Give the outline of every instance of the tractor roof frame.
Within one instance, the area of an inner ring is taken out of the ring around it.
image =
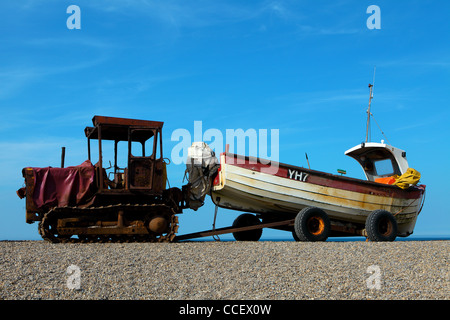
[[[131,155],[131,142],[140,142],[142,145],[142,155],[145,156],[145,143],[146,141],[159,133],[161,158],[162,156],[162,129],[164,122],[133,119],[101,116],[95,115],[92,120],[94,127],[86,127],[84,131],[86,136],[88,139],[88,159],[91,160],[91,153],[90,140],[93,139],[98,140],[99,152],[99,158],[98,165],[101,171],[103,169],[102,158],[102,140],[111,140],[115,142],[114,147],[114,174],[118,168],[117,165],[117,145],[119,141],[128,141],[128,166],[130,162],[130,158],[136,158]],[[152,149],[152,158],[155,158],[156,146],[156,140]],[[100,181],[100,189],[103,189],[103,177],[101,174]]]
[[[92,120],[94,127],[85,127],[85,134],[88,139],[97,139],[119,141],[128,141],[129,137],[129,129],[132,128],[141,129],[140,134],[132,136],[132,141],[144,142],[153,136],[156,130],[161,131],[163,126],[164,122],[156,121],[139,120],[135,119],[120,118],[100,116],[94,116]]]

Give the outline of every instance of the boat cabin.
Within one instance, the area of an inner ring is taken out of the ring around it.
[[[372,181],[379,178],[389,177],[395,175],[402,175],[409,168],[406,156],[406,152],[400,149],[391,146],[384,143],[384,140],[381,140],[381,143],[369,142],[364,142],[346,151],[345,154],[357,160],[363,169],[366,176],[367,180]]]

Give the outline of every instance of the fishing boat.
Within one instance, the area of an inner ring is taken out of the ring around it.
[[[210,186],[210,197],[217,207],[247,212],[237,218],[233,224],[236,228],[256,225],[267,226],[292,232],[295,240],[312,241],[324,241],[330,236],[365,236],[372,241],[393,241],[397,236],[406,237],[412,234],[423,203],[426,185],[416,185],[421,175],[409,166],[405,151],[388,144],[383,140],[379,142],[368,142],[366,131],[366,141],[359,144],[345,151],[345,155],[352,157],[360,164],[367,179],[358,179],[337,174],[333,174],[259,158],[239,155],[226,151],[220,154],[220,164]],[[236,240],[258,240],[262,232],[262,228],[233,232]],[[370,119],[370,102],[373,96],[371,84],[368,113],[368,126]],[[285,220],[285,224],[272,223]]]
[[[393,241],[396,236],[406,237],[412,234],[420,210],[425,189],[424,185],[413,186],[403,189],[395,185],[377,182],[375,180],[406,173],[408,168],[405,152],[382,142],[380,143],[371,142],[358,145],[346,151],[345,154],[354,158],[360,163],[368,179],[364,180],[337,175],[282,163],[272,163],[268,165],[264,159],[243,156],[225,152],[220,155],[220,167],[214,180],[211,192],[211,199],[217,206],[229,209],[255,213],[255,219],[245,216],[248,224],[257,223],[256,219],[261,219],[263,223],[293,217],[306,220],[297,227],[284,226],[280,229],[293,231],[294,238],[313,241],[324,240],[329,236],[362,235],[370,236],[371,240],[382,241]],[[266,173],[272,170],[270,166],[278,168],[274,174]]]

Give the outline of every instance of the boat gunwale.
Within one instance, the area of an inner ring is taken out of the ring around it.
[[[251,165],[252,164],[259,164],[267,167],[267,162],[271,166],[278,165],[278,168],[284,168],[297,170],[318,176],[330,179],[337,180],[346,181],[351,183],[364,184],[368,186],[374,187],[381,190],[386,189],[390,191],[398,192],[408,194],[416,192],[420,193],[417,198],[418,198],[425,192],[426,185],[421,184],[416,186],[411,186],[407,189],[402,189],[395,185],[385,184],[379,183],[372,181],[338,175],[332,174],[327,172],[315,170],[307,168],[270,160],[266,159],[263,159],[264,163],[259,160],[263,158],[251,156],[245,156],[228,152],[223,152],[219,155],[225,156],[225,162],[228,165],[232,165],[237,166],[243,168],[237,163],[230,163],[226,162],[227,157],[236,159],[242,159],[249,162],[252,161]],[[244,169],[261,172],[260,168],[257,170],[252,170],[252,169],[243,167]],[[283,178],[289,179],[289,177],[285,177]],[[272,175],[278,175],[276,174],[269,174]]]

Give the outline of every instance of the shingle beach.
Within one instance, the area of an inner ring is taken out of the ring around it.
[[[79,243],[53,244],[42,241],[1,241],[0,246],[0,299],[156,299],[164,300],[171,299],[231,299],[235,300],[270,299],[442,299],[449,300],[449,241],[399,241],[387,243],[365,242],[329,242],[319,243],[271,241],[249,242],[122,243],[101,243],[85,244]]]

